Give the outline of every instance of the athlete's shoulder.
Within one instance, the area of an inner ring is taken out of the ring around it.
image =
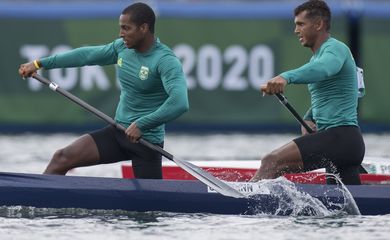
[[[160,56],[160,61],[168,61],[179,64],[180,66],[180,61],[174,53],[172,49],[168,46],[164,44],[159,41],[156,42],[157,46],[156,48],[159,53],[158,53]]]
[[[337,39],[333,38],[329,38],[324,44],[324,48],[331,49],[333,49],[339,52],[349,52],[349,47],[343,42]]]
[[[169,55],[175,56],[175,55],[172,49],[166,45],[167,44],[162,43],[158,40],[156,43],[156,48],[159,53],[160,54],[164,56]]]
[[[126,49],[126,47],[124,43],[122,38],[117,38],[119,39],[115,39],[112,43],[113,46],[116,51],[118,52],[122,51]]]

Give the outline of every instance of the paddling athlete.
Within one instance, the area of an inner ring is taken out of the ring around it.
[[[120,37],[107,45],[78,48],[65,53],[47,57],[28,63],[22,64],[19,69],[19,74],[23,77],[29,77],[40,68],[49,69],[59,68],[78,67],[89,65],[104,65],[117,64],[117,75],[121,88],[121,93],[114,120],[127,128],[125,132],[121,131],[110,125],[104,128],[82,136],[66,147],[56,151],[46,169],[44,174],[60,174],[64,175],[71,169],[78,167],[112,163],[127,160],[132,160],[135,178],[162,179],[162,155],[136,142],[142,137],[151,143],[163,146],[165,131],[165,124],[188,111],[189,107],[186,82],[181,63],[171,50],[154,36],[155,15],[152,9],[144,3],[135,3],[124,9],[119,17]]]
[[[359,169],[365,155],[365,145],[358,124],[357,114],[358,94],[356,67],[354,60],[349,48],[343,43],[330,36],[331,11],[325,2],[320,0],[311,0],[302,4],[295,9],[295,31],[302,46],[310,48],[313,55],[308,63],[296,69],[284,72],[268,81],[266,85],[261,86],[261,92],[270,95],[283,92],[286,84],[307,84],[311,97],[311,107],[305,115],[304,120],[315,132],[311,134],[302,126],[302,136],[297,138],[267,155],[262,159],[260,168],[251,181],[275,178],[287,173],[296,173],[324,168],[329,172],[339,174],[344,184],[356,185],[360,184]]]

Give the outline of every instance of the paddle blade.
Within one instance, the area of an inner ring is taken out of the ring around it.
[[[174,157],[172,159],[177,165],[185,170],[199,180],[217,192],[222,194],[226,196],[237,198],[244,198],[245,196],[237,190],[225,183],[199,167],[191,163],[186,161],[182,161]]]

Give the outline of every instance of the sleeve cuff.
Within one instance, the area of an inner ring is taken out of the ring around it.
[[[288,73],[285,72],[279,75],[286,80],[287,84],[290,84],[292,80],[292,79],[291,75],[290,77]]]

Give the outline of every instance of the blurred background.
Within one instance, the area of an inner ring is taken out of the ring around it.
[[[281,133],[299,131],[298,125],[293,118],[274,97],[262,97],[258,90],[261,83],[284,71],[301,66],[309,60],[311,53],[309,49],[302,47],[294,34],[293,9],[304,1],[230,0],[158,0],[145,2],[152,6],[157,15],[156,34],[162,42],[171,47],[182,62],[188,83],[190,103],[190,111],[166,127],[169,132],[216,132]],[[109,43],[119,36],[118,18],[123,8],[136,1],[80,0],[0,0],[0,49],[0,133],[39,132],[72,132],[87,131],[106,124],[62,97],[58,96],[32,79],[24,81],[17,74],[18,67],[22,63],[85,45],[97,45]],[[328,0],[333,15],[331,32],[333,36],[343,41],[349,45],[359,66],[365,71],[366,96],[359,100],[360,122],[364,133],[390,131],[390,108],[387,100],[390,88],[388,76],[390,49],[390,0]],[[114,116],[119,93],[118,86],[115,80],[115,66],[92,66],[88,67],[45,71],[39,73],[107,114]],[[294,85],[287,88],[286,95],[291,103],[302,116],[310,105],[306,86]]]

